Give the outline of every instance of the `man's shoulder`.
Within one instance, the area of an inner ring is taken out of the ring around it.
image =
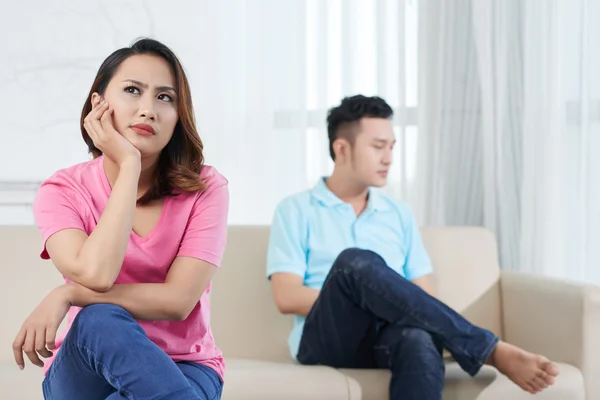
[[[385,193],[379,190],[378,194],[379,198],[378,200],[388,209],[395,213],[403,219],[412,218],[413,212],[410,206],[406,202],[396,199]]]
[[[311,190],[303,190],[303,191],[291,194],[285,197],[277,204],[276,209],[277,213],[300,215],[304,215],[308,211],[311,206],[312,202]]]

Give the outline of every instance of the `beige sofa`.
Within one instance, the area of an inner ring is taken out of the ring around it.
[[[595,381],[600,375],[600,288],[499,271],[494,236],[479,228],[427,228],[423,230],[423,239],[435,265],[439,296],[450,305],[478,324],[490,329],[506,340],[535,352],[541,352],[560,362],[562,372],[555,386],[534,398],[550,400],[600,399],[600,383]],[[264,271],[268,227],[231,227],[225,261],[214,281],[212,323],[217,343],[225,352],[227,371],[223,400],[269,399],[380,400],[388,399],[389,372],[382,370],[337,370],[323,366],[309,367],[297,365],[290,359],[286,342],[292,318],[278,314],[273,304]],[[0,296],[3,307],[0,337],[0,399],[41,399],[40,384],[42,378],[40,369],[29,364],[24,371],[19,371],[13,361],[11,343],[23,320],[49,290],[61,283],[60,277],[51,264],[38,259],[40,247],[39,236],[34,227],[0,227],[0,246],[2,277]],[[447,366],[444,400],[514,400],[532,398],[490,367],[484,367],[477,377],[471,379],[449,359]]]

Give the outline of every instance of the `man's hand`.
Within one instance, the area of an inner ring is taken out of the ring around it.
[[[433,276],[431,275],[426,275],[415,279],[411,282],[418,286],[426,292],[432,297],[436,297],[436,293],[435,286],[433,280]]]
[[[68,285],[64,285],[55,289],[41,302],[24,322],[21,329],[17,335],[13,344],[14,359],[21,370],[25,367],[23,353],[24,352],[32,363],[40,367],[44,365],[39,356],[46,358],[53,356],[51,350],[55,349],[55,339],[57,330],[67,313],[71,305],[69,298],[69,289]]]

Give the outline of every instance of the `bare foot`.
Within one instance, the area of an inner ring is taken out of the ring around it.
[[[533,394],[535,394],[554,383],[555,379],[559,372],[558,366],[546,358],[542,356],[530,353],[513,345],[500,341],[490,357],[487,363],[495,367],[521,388]]]

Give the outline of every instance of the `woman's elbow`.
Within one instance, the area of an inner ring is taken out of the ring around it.
[[[168,312],[170,319],[177,321],[183,321],[187,319],[194,309],[198,304],[198,300],[193,301],[183,301],[175,303],[171,308],[170,312]]]
[[[107,277],[102,276],[99,274],[93,274],[89,273],[87,274],[82,274],[74,276],[72,280],[77,283],[87,288],[96,292],[103,293],[107,292],[113,287],[114,281]]]

